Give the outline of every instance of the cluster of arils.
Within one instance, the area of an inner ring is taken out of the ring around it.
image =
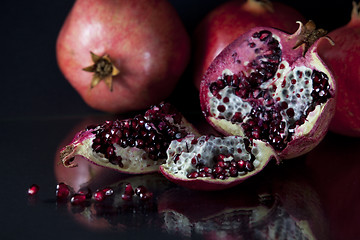
[[[123,120],[108,121],[96,128],[93,132],[96,136],[93,142],[92,147],[95,152],[104,154],[105,157],[112,163],[122,167],[122,157],[115,154],[116,148],[114,144],[116,144],[122,148],[133,147],[145,150],[148,154],[148,158],[155,160],[166,158],[166,151],[170,142],[173,140],[183,138],[186,133],[174,124],[180,124],[182,115],[180,114],[168,104],[162,102],[158,107],[154,107],[147,111],[144,116],[138,115],[131,119]],[[89,126],[88,129],[90,129],[94,126]]]
[[[195,167],[198,169],[193,171],[188,174],[188,178],[209,177],[215,179],[215,178],[220,179],[225,179],[231,177],[236,177],[240,174],[245,174],[246,172],[250,172],[254,170],[253,160],[235,160],[233,155],[228,155],[220,154],[215,156],[213,161],[215,162],[214,167],[209,167],[202,165],[204,164],[199,164]],[[197,161],[193,161],[195,165]],[[251,157],[255,158],[254,156]]]
[[[72,187],[62,182],[57,184],[56,189],[56,198],[58,202],[67,202],[69,199],[72,205],[78,205],[85,204],[93,200],[96,202],[101,202],[114,194],[114,189],[110,187],[105,187],[98,189],[93,193],[91,189],[87,187],[82,188],[75,192]],[[122,195],[121,195],[123,200],[127,201],[131,200],[133,196],[138,196],[140,200],[148,200],[153,197],[153,193],[144,186],[140,185],[134,189],[133,188],[130,183],[126,183],[124,191]],[[28,190],[28,195],[35,196],[38,192],[40,188],[37,184],[32,184]]]

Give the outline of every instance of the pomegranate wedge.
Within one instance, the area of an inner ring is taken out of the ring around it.
[[[78,165],[73,161],[76,156],[82,156],[94,164],[113,169],[123,172],[136,174],[154,172],[158,171],[159,165],[165,162],[166,156],[166,151],[171,141],[176,139],[180,139],[186,136],[190,133],[197,135],[195,128],[172,106],[168,103],[162,103],[146,111],[144,115],[138,115],[130,119],[110,121],[94,126],[90,126],[77,134],[71,143],[64,147],[61,151],[60,157],[65,167],[74,167]]]
[[[246,179],[260,172],[267,164],[271,159],[277,159],[276,151],[267,143],[257,140],[250,141],[246,138],[238,136],[219,137],[211,136],[202,136],[198,138],[189,134],[188,136],[178,141],[172,141],[167,151],[168,157],[166,163],[160,166],[160,170],[163,175],[171,181],[188,188],[200,190],[219,190],[232,187],[242,182]]]

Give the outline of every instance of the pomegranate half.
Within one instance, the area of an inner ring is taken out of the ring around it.
[[[277,29],[266,27],[256,27],[242,35],[224,49],[210,65],[201,83],[200,96],[201,108],[209,123],[222,133],[226,135],[232,135],[245,136],[251,140],[259,140],[269,143],[276,151],[280,158],[284,159],[293,158],[311,150],[319,143],[326,133],[334,113],[336,88],[334,79],[332,74],[317,54],[317,47],[320,42],[327,38],[323,37],[326,32],[321,29],[316,29],[315,24],[310,20],[305,26],[299,22],[299,29],[291,35]]]

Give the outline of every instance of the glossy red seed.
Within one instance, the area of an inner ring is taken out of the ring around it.
[[[128,182],[125,186],[125,194],[128,195],[134,195],[134,191],[131,184],[129,183]]]
[[[113,195],[114,192],[112,188],[108,187],[105,188],[101,190],[105,193],[106,196],[109,196]]]
[[[104,200],[106,196],[104,191],[100,190],[99,190],[95,192],[94,195],[94,199],[99,202],[103,201]]]
[[[76,194],[72,196],[70,202],[71,200],[71,204],[75,205],[79,205],[86,202],[87,198],[86,199],[86,195],[82,194]]]
[[[28,189],[28,193],[29,195],[33,195],[37,194],[39,190],[39,186],[36,184],[32,184]]]
[[[59,183],[56,188],[56,195],[57,199],[62,200],[63,200],[68,198],[70,194],[70,190],[68,186],[64,183]]]
[[[147,192],[147,188],[144,186],[141,185],[135,188],[135,194],[139,196],[141,194]]]

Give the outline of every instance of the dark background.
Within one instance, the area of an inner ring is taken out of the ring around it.
[[[109,115],[92,109],[85,104],[77,93],[63,77],[57,66],[55,54],[55,44],[58,33],[74,1],[70,0],[62,0],[52,1],[46,0],[24,1],[6,1],[1,3],[0,26],[1,35],[0,40],[1,51],[0,66],[0,165],[0,239],[97,239],[102,238],[147,239],[151,237],[148,232],[136,231],[130,233],[94,232],[77,224],[67,212],[56,209],[54,202],[54,187],[56,183],[53,170],[55,156],[65,137],[70,133],[89,116],[104,117]],[[350,19],[351,1],[301,0],[303,1],[281,1],[296,8],[308,19],[314,20],[318,26],[329,31],[346,24]],[[190,35],[199,21],[211,10],[224,1],[206,0],[172,0],[171,2],[176,8]],[[171,98],[179,100],[175,103],[184,109],[196,107],[197,96],[187,99],[182,98],[184,91],[196,92],[188,82],[190,74],[187,69]],[[25,190],[33,183],[41,185],[40,200],[35,203],[29,201]],[[357,190],[360,183],[359,178],[351,178],[349,186],[345,185],[344,189]],[[343,162],[336,160],[329,171],[337,173],[336,168],[347,169]],[[351,216],[339,214],[339,219],[345,219],[344,224],[353,223]],[[169,238],[169,236],[150,231],[150,234],[157,234],[154,239]],[[351,146],[357,149],[360,143],[356,140]],[[350,198],[348,206],[357,204],[351,201],[358,198]],[[352,141],[347,138],[339,138],[341,142]],[[359,155],[352,155],[350,159],[356,159]],[[338,139],[333,134],[331,139]],[[352,237],[357,233],[351,233]],[[324,198],[328,197],[325,193]]]

